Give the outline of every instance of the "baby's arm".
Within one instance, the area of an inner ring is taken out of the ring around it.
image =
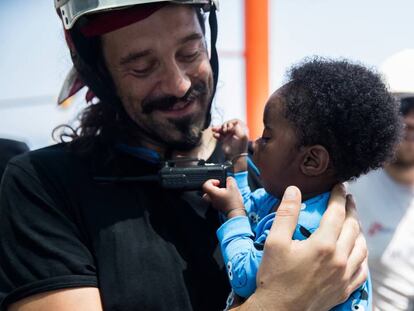
[[[254,247],[254,236],[244,209],[242,199],[237,187],[235,180],[231,176],[227,180],[227,188],[218,188],[218,181],[212,180],[207,181],[203,186],[205,193],[205,197],[211,202],[213,207],[223,212],[226,216],[228,220],[220,227],[217,233],[221,248],[222,253],[227,269],[231,284],[236,294],[243,297],[248,297],[253,293],[256,287],[256,276],[261,259],[263,253]]]
[[[219,188],[219,181],[217,180],[211,179],[205,182],[203,187],[204,194],[203,199],[211,203],[214,208],[220,211],[229,219],[238,216],[246,216],[245,207],[244,209],[242,198],[238,189],[235,181],[233,177],[227,177],[226,182],[226,188]]]
[[[245,209],[247,213],[253,215],[253,220],[258,218],[256,217],[259,207],[263,205],[260,198],[262,192],[264,193],[263,189],[260,190],[260,195],[254,195],[253,197],[247,179],[247,163],[246,159],[248,154],[247,152],[248,146],[248,130],[245,124],[240,120],[234,119],[224,123],[220,126],[214,127],[212,128],[214,137],[219,140],[222,145],[222,148],[227,160],[232,162],[237,184],[242,196]]]
[[[267,193],[264,188],[260,188],[252,192],[248,184],[248,171],[240,172],[234,175],[237,185],[242,197],[247,216],[248,216],[252,227],[254,231],[254,229],[261,218],[272,212],[274,206],[278,204],[278,200],[274,197]]]
[[[227,160],[230,160],[232,163],[234,168],[234,172],[247,171],[247,163],[246,159],[248,147],[248,130],[246,126],[242,121],[237,119],[233,119],[224,123],[220,126],[212,128],[214,137],[221,142],[223,150]]]
[[[219,240],[223,257],[231,285],[235,293],[242,297],[248,297],[255,292],[256,286],[256,277],[262,257],[263,251],[256,249],[254,245],[254,235],[250,227],[249,219],[245,216],[240,216],[231,218],[222,225],[217,232],[217,236]]]

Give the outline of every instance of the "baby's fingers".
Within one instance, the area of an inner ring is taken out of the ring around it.
[[[228,176],[226,179],[226,188],[230,190],[234,189],[238,190],[238,187],[236,181],[234,177]]]
[[[211,128],[214,134],[215,133],[220,133],[222,130],[222,125],[218,126],[214,126]]]
[[[208,180],[203,184],[202,189],[205,193],[209,194],[213,194],[219,189],[218,186],[220,185],[220,181],[215,179],[212,179]]]
[[[217,139],[218,140],[220,140],[222,136],[221,133],[217,132],[213,132],[213,137]]]

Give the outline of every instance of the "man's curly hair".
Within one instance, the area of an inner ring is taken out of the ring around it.
[[[317,57],[306,60],[291,68],[288,74],[288,83],[281,89],[285,104],[285,117],[295,126],[298,136],[300,146],[307,146],[319,144],[325,147],[329,153],[338,181],[344,181],[355,178],[381,166],[392,157],[395,147],[399,140],[402,128],[402,124],[398,109],[398,104],[396,100],[388,90],[380,75],[364,66],[345,60],[334,60]]]

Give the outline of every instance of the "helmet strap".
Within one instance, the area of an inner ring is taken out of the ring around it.
[[[209,15],[210,39],[211,53],[210,60],[210,64],[212,69],[213,75],[213,90],[210,102],[210,106],[208,110],[209,111],[206,119],[205,128],[209,127],[211,120],[211,112],[212,104],[216,91],[218,81],[219,71],[218,53],[217,52],[216,45],[218,32],[218,28],[216,12],[216,8],[214,4],[212,4],[210,10]]]

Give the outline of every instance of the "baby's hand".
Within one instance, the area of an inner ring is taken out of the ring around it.
[[[242,153],[246,153],[248,145],[248,130],[246,126],[242,121],[237,119],[233,119],[224,123],[220,126],[212,128],[214,137],[220,141],[221,141],[225,155],[228,160],[232,160],[236,156]]]
[[[219,181],[217,180],[211,179],[205,182],[203,186],[203,190],[205,193],[203,199],[211,203],[214,208],[222,212],[229,218],[241,215],[246,215],[241,195],[237,187],[237,185],[233,177],[227,177],[226,182],[226,188],[219,188]]]

